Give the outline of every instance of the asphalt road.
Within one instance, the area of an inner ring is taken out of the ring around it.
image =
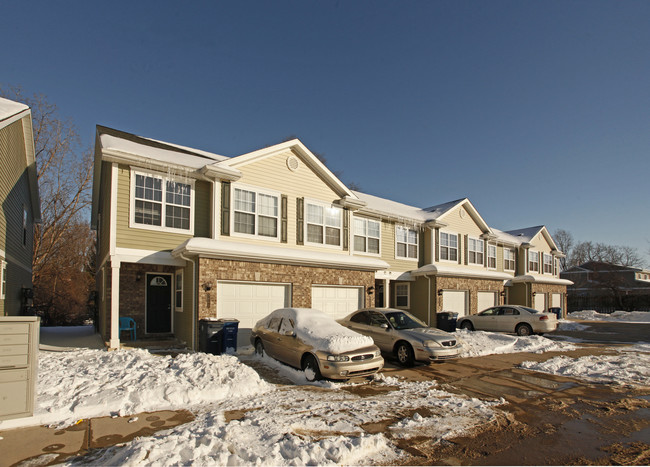
[[[650,323],[599,322],[593,321],[574,321],[577,323],[588,327],[580,331],[568,331],[558,330],[552,333],[546,334],[545,337],[563,339],[563,340],[572,339],[578,340],[585,343],[612,344],[627,344],[650,343]]]

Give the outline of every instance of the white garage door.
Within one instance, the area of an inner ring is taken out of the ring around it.
[[[562,305],[562,295],[557,293],[553,293],[552,296],[552,307],[561,307]]]
[[[454,291],[444,290],[442,296],[442,307],[443,311],[452,311],[458,313],[458,317],[467,315],[467,291]]]
[[[488,308],[496,305],[496,292],[478,292],[477,308],[478,312],[480,312]]]
[[[359,287],[340,287],[318,286],[312,286],[312,308],[320,310],[336,319],[342,318],[362,307],[363,288]]]
[[[538,310],[539,311],[544,311],[545,309],[546,302],[545,298],[545,294],[541,293],[537,293],[534,298],[534,309]]]
[[[290,306],[290,286],[286,284],[265,284],[246,282],[241,283],[217,282],[217,318],[234,318],[240,321],[239,328],[252,328],[256,322],[276,309]]]

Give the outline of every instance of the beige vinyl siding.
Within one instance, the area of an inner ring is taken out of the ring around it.
[[[541,253],[545,253],[549,254],[553,250],[549,244],[544,237],[544,236],[541,232],[535,236],[531,241],[531,249],[540,252],[540,263],[541,261]]]
[[[431,306],[432,314],[434,314],[435,308],[433,302],[435,294],[433,292],[429,293],[429,281],[425,277],[421,277],[414,282],[410,282],[410,307],[409,312],[413,314],[418,318],[428,324],[429,312],[428,301],[431,300],[432,304]],[[434,316],[430,317],[434,322],[435,326]]]
[[[395,239],[395,229],[396,223],[389,221],[381,221],[381,259],[385,261],[389,264],[392,271],[407,271],[417,269],[420,261],[399,259],[395,257],[396,250]],[[422,235],[420,229],[416,227],[415,230],[418,231],[418,242],[422,241]],[[418,246],[420,256],[421,253],[420,242]],[[405,227],[414,228],[411,226],[407,226]]]
[[[440,228],[440,232],[455,234],[460,234],[460,240],[458,244],[458,254],[461,262],[440,261],[446,265],[463,267],[484,268],[486,267],[469,263],[465,264],[467,247],[466,240],[466,236],[479,239],[483,232],[470,215],[464,206],[459,206],[443,217],[442,221],[448,225],[444,228]],[[487,255],[487,249],[484,249],[484,255]],[[462,212],[464,213],[464,218],[459,214]]]
[[[111,164],[107,162],[102,162],[102,178],[100,182],[100,204],[99,213],[100,217],[99,224],[99,231],[100,237],[98,261],[103,261],[108,255],[110,248],[110,210],[111,188]]]
[[[340,197],[326,182],[306,165],[303,159],[291,150],[237,167],[243,174],[242,179],[232,183],[233,188],[240,184],[274,191],[281,195],[287,195],[287,243],[233,234],[226,238],[230,241],[266,245],[282,248],[296,248],[297,210],[297,198],[303,198],[307,201],[312,200],[328,203],[332,203]],[[333,254],[338,253],[348,255],[349,251],[317,245],[299,245],[301,249],[316,251],[326,251]],[[287,165],[287,158],[293,155],[300,159],[300,165],[297,171],[290,171]],[[350,223],[353,218],[350,214]]]
[[[166,232],[162,230],[153,230],[129,227],[130,205],[130,168],[125,165],[119,165],[118,170],[117,216],[116,237],[116,247],[149,250],[171,250],[193,235]]]

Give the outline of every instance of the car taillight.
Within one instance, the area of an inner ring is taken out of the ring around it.
[[[550,318],[546,315],[543,315],[539,317],[540,321],[543,320],[547,320]]]

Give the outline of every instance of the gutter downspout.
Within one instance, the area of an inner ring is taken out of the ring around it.
[[[424,277],[426,277],[428,281],[428,323],[427,321],[428,326],[431,326],[431,283],[430,276],[428,275]]]
[[[196,323],[198,316],[198,310],[196,310],[196,295],[198,292],[198,287],[196,287],[196,265],[195,261],[191,259],[186,257],[182,254],[179,254],[180,258],[186,261],[189,261],[192,265],[192,327],[192,331],[191,346],[192,350],[196,350],[195,347],[195,337]]]

